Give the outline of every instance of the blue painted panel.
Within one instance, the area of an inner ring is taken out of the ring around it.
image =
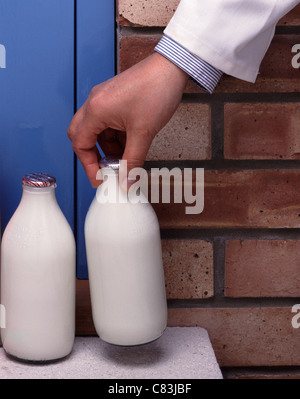
[[[113,0],[77,0],[76,23],[77,37],[77,109],[86,101],[92,87],[114,76],[115,72],[115,9]],[[88,278],[84,237],[84,221],[90,204],[95,194],[95,190],[91,186],[79,161],[77,167],[77,278]]]
[[[74,111],[74,0],[0,0],[0,43],[6,49],[6,68],[0,69],[0,203],[3,229],[20,201],[21,193],[21,178],[26,172],[43,171],[56,175],[58,187],[56,192],[58,201],[71,226],[74,227],[74,158],[73,151],[66,133]]]

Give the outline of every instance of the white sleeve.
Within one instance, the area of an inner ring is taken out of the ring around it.
[[[220,70],[235,77],[252,82],[256,80],[260,64],[267,50],[274,35],[276,25],[279,19],[300,3],[300,0],[182,0],[164,32],[168,36],[190,52]]]

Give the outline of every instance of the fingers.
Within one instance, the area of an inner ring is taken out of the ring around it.
[[[82,106],[74,116],[68,129],[68,136],[72,142],[74,151],[82,164],[89,180],[94,188],[98,187],[102,180],[98,180],[99,174],[99,161],[101,157],[97,148],[96,143],[98,142],[104,154],[122,157],[124,151],[126,140],[126,133],[113,129],[108,128],[101,131],[104,127],[104,125],[100,126],[99,123],[91,123],[90,115],[88,120],[86,116],[85,106]]]
[[[127,138],[125,150],[122,159],[127,161],[127,169],[124,164],[125,163],[121,163],[119,174],[120,186],[124,191],[128,191],[129,187],[135,182],[128,179],[128,175],[131,170],[135,168],[142,168],[148,152],[152,142],[152,137],[146,132],[132,132],[128,131],[127,134]]]
[[[104,154],[108,155],[117,156],[121,158],[123,154],[125,146],[126,140],[126,133],[113,129],[107,128],[109,129],[104,130],[98,137],[98,142]]]
[[[97,180],[97,173],[99,170],[99,165],[100,155],[96,145],[99,132],[100,133],[105,129],[105,125],[101,123],[86,112],[85,106],[82,106],[74,116],[68,130],[68,136],[72,142],[73,149],[82,164],[86,174],[91,184],[94,188],[98,187],[101,181]]]
[[[67,134],[70,140],[73,141],[75,135],[78,127],[81,123],[83,119],[84,115],[84,107],[82,106],[75,114],[73,117],[68,129]]]
[[[99,164],[100,158],[101,158],[98,150],[96,146],[95,147],[89,150],[81,150],[81,151],[77,153],[77,156],[84,168],[86,174],[93,188],[96,188],[102,183],[101,176],[99,173]]]

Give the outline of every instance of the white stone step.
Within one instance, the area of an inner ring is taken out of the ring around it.
[[[2,348],[0,348],[0,379],[135,379],[223,379],[222,374],[215,356],[207,331],[199,327],[168,327],[161,338],[149,344],[135,347],[120,347],[108,344],[96,337],[76,337],[74,347],[70,356],[63,360],[52,364],[36,365],[23,363],[13,360],[7,356]]]

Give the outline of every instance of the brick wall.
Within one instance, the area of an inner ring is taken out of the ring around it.
[[[164,261],[169,311],[169,326],[200,326],[207,329],[225,377],[232,378],[300,378],[300,330],[292,327],[292,305],[300,303],[300,100],[300,70],[292,67],[292,46],[300,43],[300,5],[279,22],[275,37],[261,66],[260,74],[254,85],[224,75],[214,94],[209,96],[189,82],[178,110],[170,122],[156,137],[147,158],[146,167],[203,167],[205,171],[205,208],[201,215],[186,215],[182,204],[155,204],[162,231]],[[119,0],[118,20],[119,24],[119,72],[124,70],[152,53],[155,45],[161,37],[163,29],[175,11],[180,0],[159,1],[155,0]],[[89,314],[82,312],[81,321],[91,325]],[[84,310],[88,299],[79,304]],[[79,291],[89,282],[82,282]]]
[[[274,39],[262,64],[257,82],[253,85],[224,75],[213,95],[206,95],[190,82],[178,110],[170,122],[156,137],[147,158],[147,167],[205,167],[205,206],[202,215],[185,215],[182,204],[155,204],[162,231],[167,294],[169,299],[169,326],[201,326],[207,328],[219,361],[227,377],[242,376],[252,377],[266,376],[277,377],[283,372],[287,378],[300,378],[300,372],[296,370],[300,365],[300,330],[292,327],[292,305],[300,303],[300,174],[300,70],[292,67],[292,46],[300,43],[300,5],[279,22]],[[162,2],[157,0],[139,1],[119,0],[119,71],[123,71],[151,53],[178,4],[179,0],[169,0]]]

